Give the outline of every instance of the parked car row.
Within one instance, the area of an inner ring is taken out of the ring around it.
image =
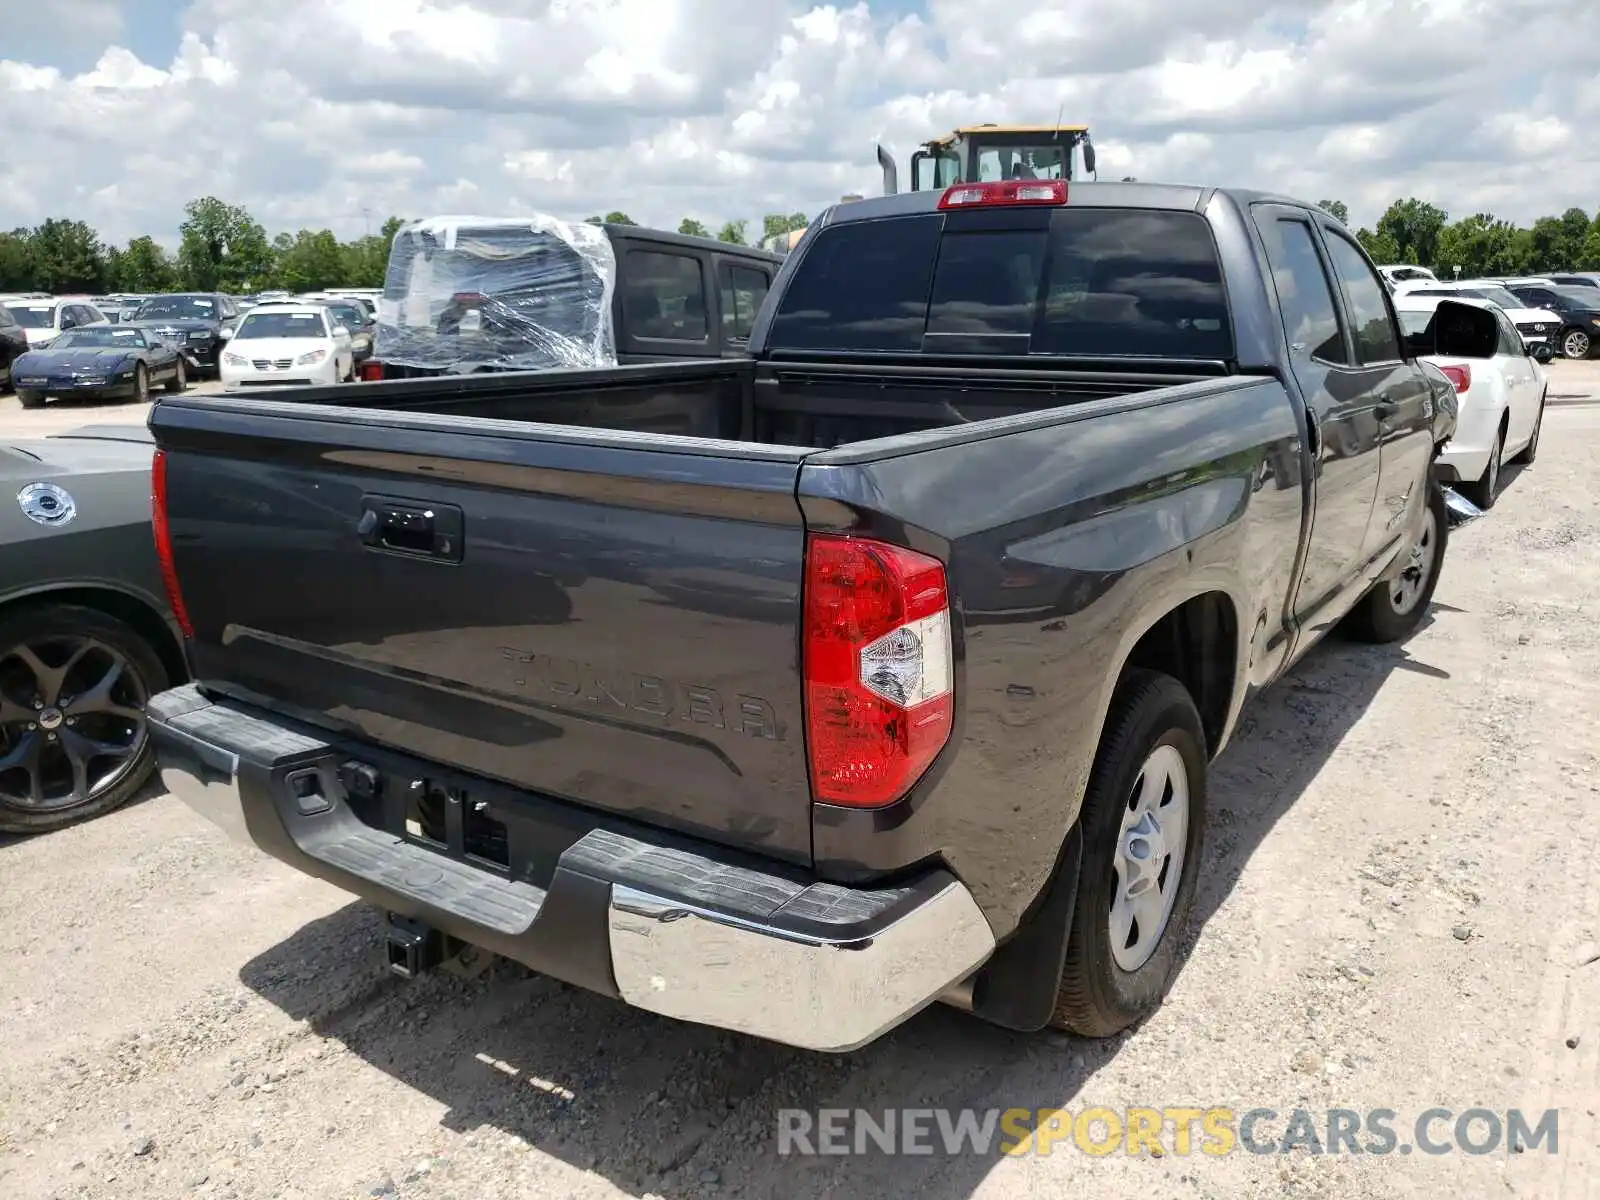
[[[257,298],[242,298],[222,293],[173,293],[139,297],[80,298],[30,295],[0,297],[0,384],[14,389],[24,407],[38,407],[54,396],[147,399],[152,384],[181,390],[190,378],[210,375],[240,383],[268,382],[254,364],[264,361],[266,373],[274,376],[286,347],[254,347],[251,354],[234,354],[231,367],[224,364],[223,346],[237,334],[246,315],[261,306]],[[319,294],[297,301],[323,329],[317,346],[305,346],[289,355],[291,372],[283,380],[304,383],[324,382],[336,363],[339,379],[354,379],[357,365],[372,353],[375,320],[374,303],[369,297]],[[251,325],[252,337],[265,337],[270,321]],[[298,361],[320,349],[326,352],[318,358]],[[309,372],[298,369],[309,364],[319,368]]]
[[[1482,278],[1442,281],[1426,268],[1410,265],[1390,265],[1378,267],[1392,294],[1465,295],[1491,300],[1509,315],[1532,355],[1543,363],[1558,355],[1573,359],[1586,359],[1595,353],[1600,341],[1600,272],[1565,272],[1542,276]]]

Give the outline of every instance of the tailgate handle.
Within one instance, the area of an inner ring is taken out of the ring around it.
[[[356,530],[363,543],[375,550],[451,562],[460,562],[462,558],[463,516],[459,507],[378,496],[365,496]]]

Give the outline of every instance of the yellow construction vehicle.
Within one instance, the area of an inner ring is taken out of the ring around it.
[[[911,190],[941,189],[955,184],[1015,179],[1066,180],[1095,174],[1095,152],[1087,125],[1010,125],[984,124],[961,127],[925,142],[911,157]],[[879,144],[876,154],[883,173],[885,195],[898,192],[898,169],[891,155]],[[1075,169],[1081,159],[1082,173]]]

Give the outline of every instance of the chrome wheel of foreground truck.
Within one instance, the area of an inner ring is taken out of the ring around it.
[[[940,1000],[1011,1030],[1113,1035],[1156,1009],[1178,969],[1203,864],[1209,763],[1226,749],[1244,706],[1340,623],[1376,642],[1402,639],[1424,622],[1447,547],[1438,455],[1460,417],[1453,384],[1423,357],[1477,358],[1500,343],[1494,312],[1444,298],[1423,325],[1402,326],[1376,269],[1339,221],[1292,199],[1211,188],[1015,179],[839,205],[811,226],[764,297],[740,356],[238,393],[225,405],[172,397],[152,410],[154,537],[195,682],[153,698],[149,721],[165,785],[196,810],[274,857],[381,907],[390,968],[414,976],[471,945],[650,1012],[828,1052],[857,1048]],[[592,227],[521,220],[530,259],[577,277],[570,311],[516,310],[562,334],[601,328],[613,259]],[[711,346],[704,299],[619,339],[617,353],[690,334]],[[711,260],[648,278],[739,282],[744,264]],[[522,272],[514,246],[493,270]]]

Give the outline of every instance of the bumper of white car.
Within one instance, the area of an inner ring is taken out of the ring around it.
[[[1475,399],[1470,388],[1460,399],[1460,407],[1456,431],[1436,460],[1437,474],[1446,482],[1476,482],[1484,475],[1499,427],[1500,411],[1491,404]]]
[[[229,362],[225,351],[220,368],[220,376],[225,390],[280,386],[297,386],[330,385],[337,383],[339,378],[337,358],[331,356],[315,364],[300,364],[293,361],[249,360],[242,366]]]

